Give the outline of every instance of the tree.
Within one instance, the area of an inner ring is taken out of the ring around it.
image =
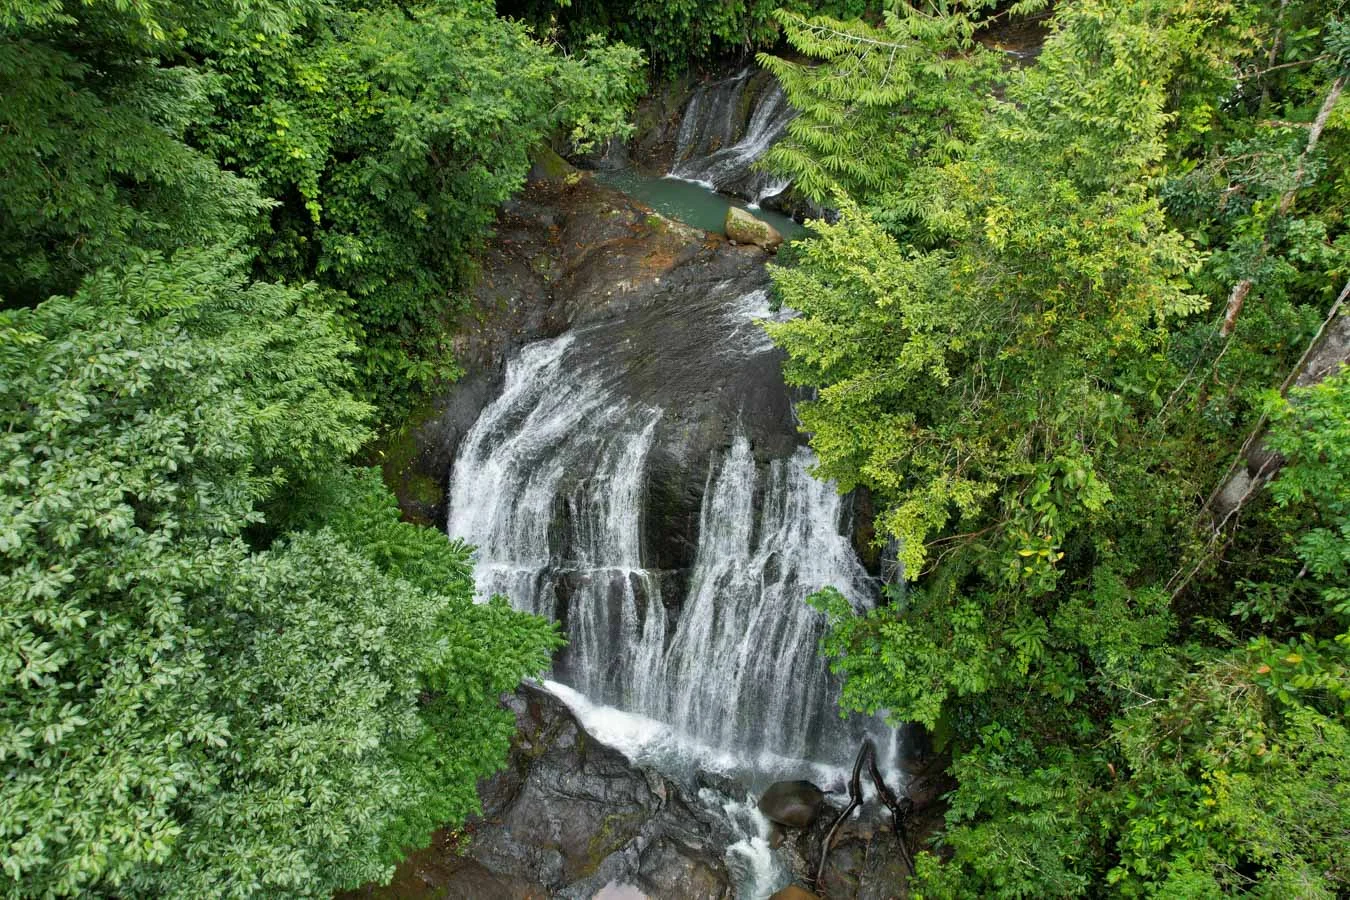
[[[245,222],[264,205],[251,184],[218,168],[210,157],[188,146],[183,139],[190,122],[205,112],[206,78],[188,67],[159,67],[140,41],[120,43],[98,28],[79,34],[22,28],[12,9],[0,19],[0,294],[10,303],[33,304],[56,292],[71,291],[99,266],[126,261],[135,248],[167,250],[182,246],[208,247],[239,242]]]
[[[257,236],[261,249],[259,272],[266,277],[317,280],[350,296],[348,313],[362,333],[360,372],[371,396],[390,405],[411,386],[456,373],[445,346],[448,326],[463,306],[460,293],[472,271],[472,255],[490,231],[498,206],[523,186],[533,148],[559,131],[581,145],[622,131],[639,87],[640,53],[625,46],[589,42],[569,56],[535,41],[522,26],[494,17],[491,2],[309,6],[304,18],[282,33],[203,43],[209,70],[219,77],[214,114],[201,119],[193,135],[226,165],[256,180],[278,203]]]
[[[997,56],[974,42],[978,14],[993,4],[980,0],[951,4],[922,4],[899,4],[885,12],[881,26],[796,13],[784,9],[775,14],[792,46],[812,62],[793,61],[766,53],[759,54],[759,62],[776,76],[799,115],[789,124],[787,137],[770,148],[762,164],[792,179],[793,189],[818,204],[829,204],[841,195],[868,206],[873,215],[886,218],[896,194],[921,165],[962,157],[1000,81]],[[1008,11],[1013,14],[1042,4],[1021,2]]]
[[[876,13],[881,4],[873,0],[725,0],[712,5],[694,0],[638,0],[629,3],[612,0],[505,0],[497,5],[503,14],[525,18],[544,34],[557,35],[566,45],[579,46],[592,35],[600,34],[644,49],[656,68],[666,74],[681,74],[699,62],[773,46],[781,37],[776,15],[779,9],[802,14],[814,13],[842,17],[857,17]]]
[[[457,373],[445,344],[472,271],[472,256],[490,230],[498,206],[523,185],[532,148],[560,132],[581,145],[622,131],[639,87],[640,52],[595,40],[567,55],[533,40],[523,26],[496,18],[491,3],[325,4],[304,0],[234,4],[189,0],[153,4],[66,4],[12,0],[0,16],[0,244],[0,288],[9,303],[34,304],[54,292],[68,292],[101,265],[122,263],[141,250],[253,245],[259,277],[319,282],[336,290],[314,297],[342,314],[358,332],[361,385],[367,396],[393,408],[434,378]]]
[[[0,323],[0,479],[4,485],[0,522],[0,663],[4,722],[0,747],[0,830],[8,895],[99,893],[179,896],[318,895],[386,875],[398,849],[470,808],[475,779],[501,763],[509,731],[494,698],[546,662],[556,639],[550,626],[498,604],[473,605],[465,549],[400,522],[375,473],[352,474],[342,462],[364,440],[367,409],[349,393],[351,345],[331,314],[315,311],[305,289],[244,282],[239,259],[223,252],[154,257],[88,279],[76,295],[7,314]],[[341,516],[303,487],[335,478]]]
[[[1289,275],[1231,350],[1207,337],[1219,334],[1229,281],[1212,276],[1232,237],[1225,218],[1202,215],[1193,173],[1267,109],[1245,92],[1302,107],[1325,96],[1327,53],[1309,44],[1258,93],[1235,76],[1267,53],[1273,11],[1252,4],[1081,2],[1058,5],[1051,36],[1035,66],[1008,76],[1005,97],[963,126],[971,137],[955,155],[892,124],[879,105],[855,136],[842,118],[834,143],[869,142],[871,160],[899,154],[909,175],[894,188],[834,176],[841,213],[772,273],[781,300],[801,316],[768,328],[788,354],[788,380],[818,390],[800,414],[826,477],[869,488],[881,502],[878,532],[896,542],[909,584],[889,589],[890,604],[859,617],[829,588],[814,599],[832,618],[824,648],[845,677],[844,706],[922,722],[947,742],[959,787],[950,795],[942,858],[921,853],[912,892],[926,897],[1162,894],[1195,898],[1242,890],[1330,897],[1346,890],[1339,860],[1350,846],[1342,816],[1345,719],[1343,620],[1335,610],[1343,571],[1331,518],[1345,479],[1331,446],[1345,422],[1341,401],[1296,391],[1283,419],[1289,456],[1313,467],[1281,474],[1273,504],[1252,511],[1220,574],[1208,571],[1175,597],[1167,578],[1200,540],[1203,499],[1264,405],[1308,340],[1343,278],[1334,248],[1344,239],[1332,182],[1305,183],[1299,193],[1321,236],[1266,245]],[[826,113],[862,105],[828,60],[808,76]],[[821,170],[833,149],[799,141],[784,151]],[[1333,113],[1305,172],[1339,151]],[[1317,4],[1289,5],[1285,24],[1318,20]],[[1217,398],[1209,367],[1242,380]],[[897,65],[922,66],[923,54],[901,45]],[[1285,73],[1314,70],[1302,86],[1282,81]],[[941,64],[960,67],[958,42]],[[961,36],[957,22],[931,31]]]

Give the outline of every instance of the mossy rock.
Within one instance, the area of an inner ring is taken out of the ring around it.
[[[438,410],[432,402],[428,401],[411,410],[401,424],[388,432],[372,446],[368,463],[380,465],[386,486],[395,494],[405,520],[423,525],[432,525],[435,512],[444,500],[444,487],[437,478],[425,470],[421,464],[422,447],[419,441],[419,433],[428,420],[434,417]]]
[[[528,177],[533,181],[561,181],[576,173],[576,169],[562,157],[546,145],[539,145],[531,153],[532,166]]]
[[[783,241],[782,235],[771,225],[757,218],[746,210],[735,207],[729,207],[724,222],[724,229],[728,239],[741,243],[757,245],[767,250],[776,249]]]

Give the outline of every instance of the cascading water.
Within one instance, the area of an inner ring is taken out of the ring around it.
[[[757,461],[751,439],[740,429],[703,464],[706,473],[692,563],[684,573],[652,570],[644,530],[652,459],[660,433],[663,453],[690,425],[679,420],[681,395],[646,396],[643,387],[663,380],[642,381],[641,371],[680,364],[653,358],[633,343],[657,326],[618,322],[584,329],[527,346],[508,363],[502,393],[482,413],[458,450],[450,485],[448,531],[478,547],[477,579],[480,595],[505,594],[517,607],[562,621],[570,643],[555,665],[556,677],[595,703],[636,714],[636,720],[669,730],[666,743],[735,760],[735,768],[754,773],[819,773],[807,763],[846,766],[864,729],[881,730],[874,720],[845,722],[837,714],[838,683],[816,652],[824,617],[803,602],[808,592],[829,584],[861,606],[872,603],[874,587],[842,533],[843,506],[833,487],[808,475],[813,456],[804,447],[774,459]],[[706,370],[774,353],[753,317],[766,313],[764,290],[718,284],[703,299],[705,317],[717,339],[701,344]]]
[[[652,684],[666,625],[657,576],[641,568],[638,550],[641,476],[659,411],[636,408],[613,395],[593,369],[577,363],[572,334],[526,347],[508,367],[502,395],[486,409],[460,449],[451,482],[448,532],[478,545],[477,584],[481,596],[503,594],[521,609],[566,622],[575,686],[587,694],[626,706],[642,704],[642,698],[625,695],[630,686]],[[573,526],[568,541],[550,539],[560,502]]]
[[[788,186],[788,180],[751,167],[784,132],[795,113],[778,83],[770,78],[766,86],[760,79],[768,76],[746,69],[733,78],[699,87],[688,102],[676,140],[675,162],[669,174],[675,178],[696,182],[714,190],[742,196],[756,204],[782,193]],[[748,120],[744,119],[745,94],[760,87]]]
[[[791,459],[772,461],[762,479],[747,439],[738,435],[705,494],[696,565],[678,628],[667,654],[668,720],[710,744],[768,751],[799,758],[846,759],[855,745],[854,736],[837,717],[820,714],[834,706],[836,687],[815,650],[821,631],[820,617],[803,602],[811,589],[833,584],[855,599],[868,596],[867,577],[840,531],[840,499],[832,486],[809,476],[810,452],[801,449]]]

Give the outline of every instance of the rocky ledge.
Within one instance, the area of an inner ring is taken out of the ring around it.
[[[720,900],[734,897],[735,872],[727,866],[727,848],[744,837],[710,797],[715,789],[738,793],[736,785],[704,776],[698,784],[683,784],[629,762],[623,755],[595,740],[561,701],[542,689],[526,685],[503,701],[516,715],[518,729],[505,770],[479,784],[484,810],[458,830],[437,833],[431,846],[408,857],[388,886],[365,886],[348,898],[446,898],[450,900],[529,900],[539,898],[626,900],[677,898],[684,900]],[[905,897],[903,856],[881,810],[867,806],[840,829],[815,896],[838,900]],[[802,820],[803,828],[775,828],[770,841],[798,887],[812,883],[824,839],[843,799],[828,795],[818,815]],[[939,811],[931,802],[941,788],[940,776],[918,775],[909,786],[920,810],[911,826],[930,830]]]

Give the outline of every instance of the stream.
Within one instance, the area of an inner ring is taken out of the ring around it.
[[[746,209],[778,230],[787,241],[804,236],[808,232],[804,226],[782,213],[762,208],[745,200],[715,191],[702,182],[683,180],[670,175],[652,175],[630,168],[617,171],[597,171],[593,175],[597,182],[620,191],[649,206],[662,215],[706,231],[721,233],[728,208],[735,207]]]
[[[885,771],[896,772],[897,733],[877,717],[839,716],[840,681],[817,651],[827,623],[805,598],[822,587],[835,586],[860,612],[876,605],[880,587],[853,549],[854,503],[811,474],[815,459],[799,432],[778,352],[760,326],[771,313],[763,253],[745,246],[726,250],[723,269],[651,278],[644,298],[548,338],[527,343],[506,359],[500,384],[453,450],[445,523],[449,535],[475,545],[478,596],[505,595],[516,608],[556,620],[568,640],[543,687],[567,706],[588,733],[632,762],[688,785],[702,785],[709,773],[741,788],[694,788],[700,806],[736,839],[725,844],[724,864],[739,899],[762,900],[792,879],[752,798],[772,781],[802,779],[839,792],[862,739],[875,741]],[[793,115],[776,83],[747,70],[695,89],[679,127],[674,161],[665,175],[643,175],[637,168],[596,174],[596,180],[690,226],[719,233],[729,206],[748,207],[789,187],[753,166]],[[806,230],[783,215],[753,210],[790,240]]]

